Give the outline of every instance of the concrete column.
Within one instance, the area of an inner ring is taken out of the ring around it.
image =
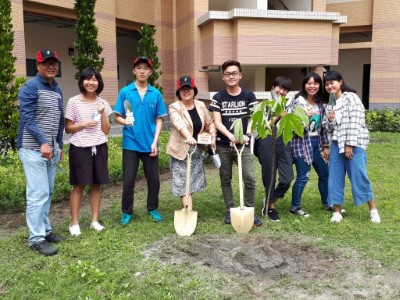
[[[312,0],[312,11],[320,11],[325,12],[326,10],[326,0]]]
[[[98,28],[98,39],[99,43],[103,49],[101,56],[105,58],[105,63],[101,73],[104,81],[104,90],[101,95],[106,100],[113,105],[117,99],[118,91],[117,57],[116,30],[116,13],[115,0],[97,0],[95,10],[96,25]]]
[[[315,67],[311,67],[309,68],[309,72],[316,73],[321,76],[322,79],[323,77],[323,66],[317,66]]]
[[[400,38],[400,10],[395,8],[393,1],[385,0],[375,0],[373,4],[373,29],[371,53],[370,96],[370,109],[391,107],[396,108],[400,107],[399,98],[400,100]]]
[[[257,9],[262,10],[267,10],[268,8],[268,0],[257,0]]]
[[[265,67],[261,66],[262,67],[257,67],[257,68],[255,72],[255,91],[259,92],[260,91],[265,91],[266,79],[266,72]]]

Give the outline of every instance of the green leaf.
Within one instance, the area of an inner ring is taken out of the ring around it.
[[[333,108],[336,104],[336,97],[334,93],[330,93],[329,98],[329,105]]]
[[[240,141],[238,142],[243,143],[243,126],[242,119],[240,118],[233,122],[230,129],[231,131],[233,128],[233,132],[235,139],[235,140]]]
[[[291,139],[292,141],[293,135],[293,131],[291,130],[284,130],[283,137],[283,141],[285,144],[286,145]]]
[[[309,120],[309,119],[304,109],[298,105],[295,107],[294,114],[294,115],[298,116],[303,123],[303,126],[308,126]]]

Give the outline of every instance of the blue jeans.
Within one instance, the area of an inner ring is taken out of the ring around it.
[[[367,158],[366,151],[359,147],[353,147],[353,158],[350,160],[345,157],[344,153],[339,154],[338,146],[336,142],[332,142],[331,147],[329,169],[330,174],[329,179],[329,204],[334,205],[342,205],[344,202],[345,174],[347,173],[351,183],[352,192],[355,206],[358,206],[373,199],[374,198],[371,184],[368,177],[366,167]]]
[[[318,188],[320,193],[322,205],[324,206],[328,206],[328,185],[329,169],[327,164],[322,157],[319,150],[318,143],[318,138],[311,138],[311,142],[313,151],[313,158],[312,165],[318,175]],[[294,158],[294,162],[296,169],[297,175],[296,180],[293,186],[292,193],[292,202],[291,209],[295,210],[301,207],[301,198],[306,184],[309,178],[311,166],[307,164],[304,158],[300,157]]]
[[[49,217],[49,213],[51,201],[51,196],[54,190],[54,184],[56,171],[56,167],[48,160],[41,157],[41,152],[23,148],[19,148],[19,155],[23,165],[27,182],[26,191],[26,219],[29,230],[29,245],[31,245],[42,240],[44,240],[46,235],[50,234],[52,230]],[[53,156],[53,162],[59,162],[60,156],[60,151]]]

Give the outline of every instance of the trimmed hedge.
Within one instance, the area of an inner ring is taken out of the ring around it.
[[[25,204],[26,183],[25,178],[25,174],[17,152],[9,151],[6,157],[0,157],[0,210],[15,209],[21,209]],[[111,181],[115,183],[122,180],[122,137],[110,137],[108,142],[109,150],[109,159],[108,168]],[[65,174],[58,172],[56,173],[55,190],[51,200],[54,202],[58,202],[69,198],[71,189],[69,182],[69,160],[68,151],[69,145],[65,145],[64,150],[64,157],[60,165],[66,172]],[[160,158],[159,163],[160,167],[160,171],[169,170],[169,155],[166,154],[166,147],[169,136],[169,132],[163,131],[160,137]],[[144,176],[142,165],[140,165],[138,174],[139,178]]]

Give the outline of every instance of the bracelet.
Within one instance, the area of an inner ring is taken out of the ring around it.
[[[329,148],[329,144],[325,144],[324,143],[323,148]]]
[[[250,138],[252,137],[252,134],[250,133],[246,133],[246,136]]]

